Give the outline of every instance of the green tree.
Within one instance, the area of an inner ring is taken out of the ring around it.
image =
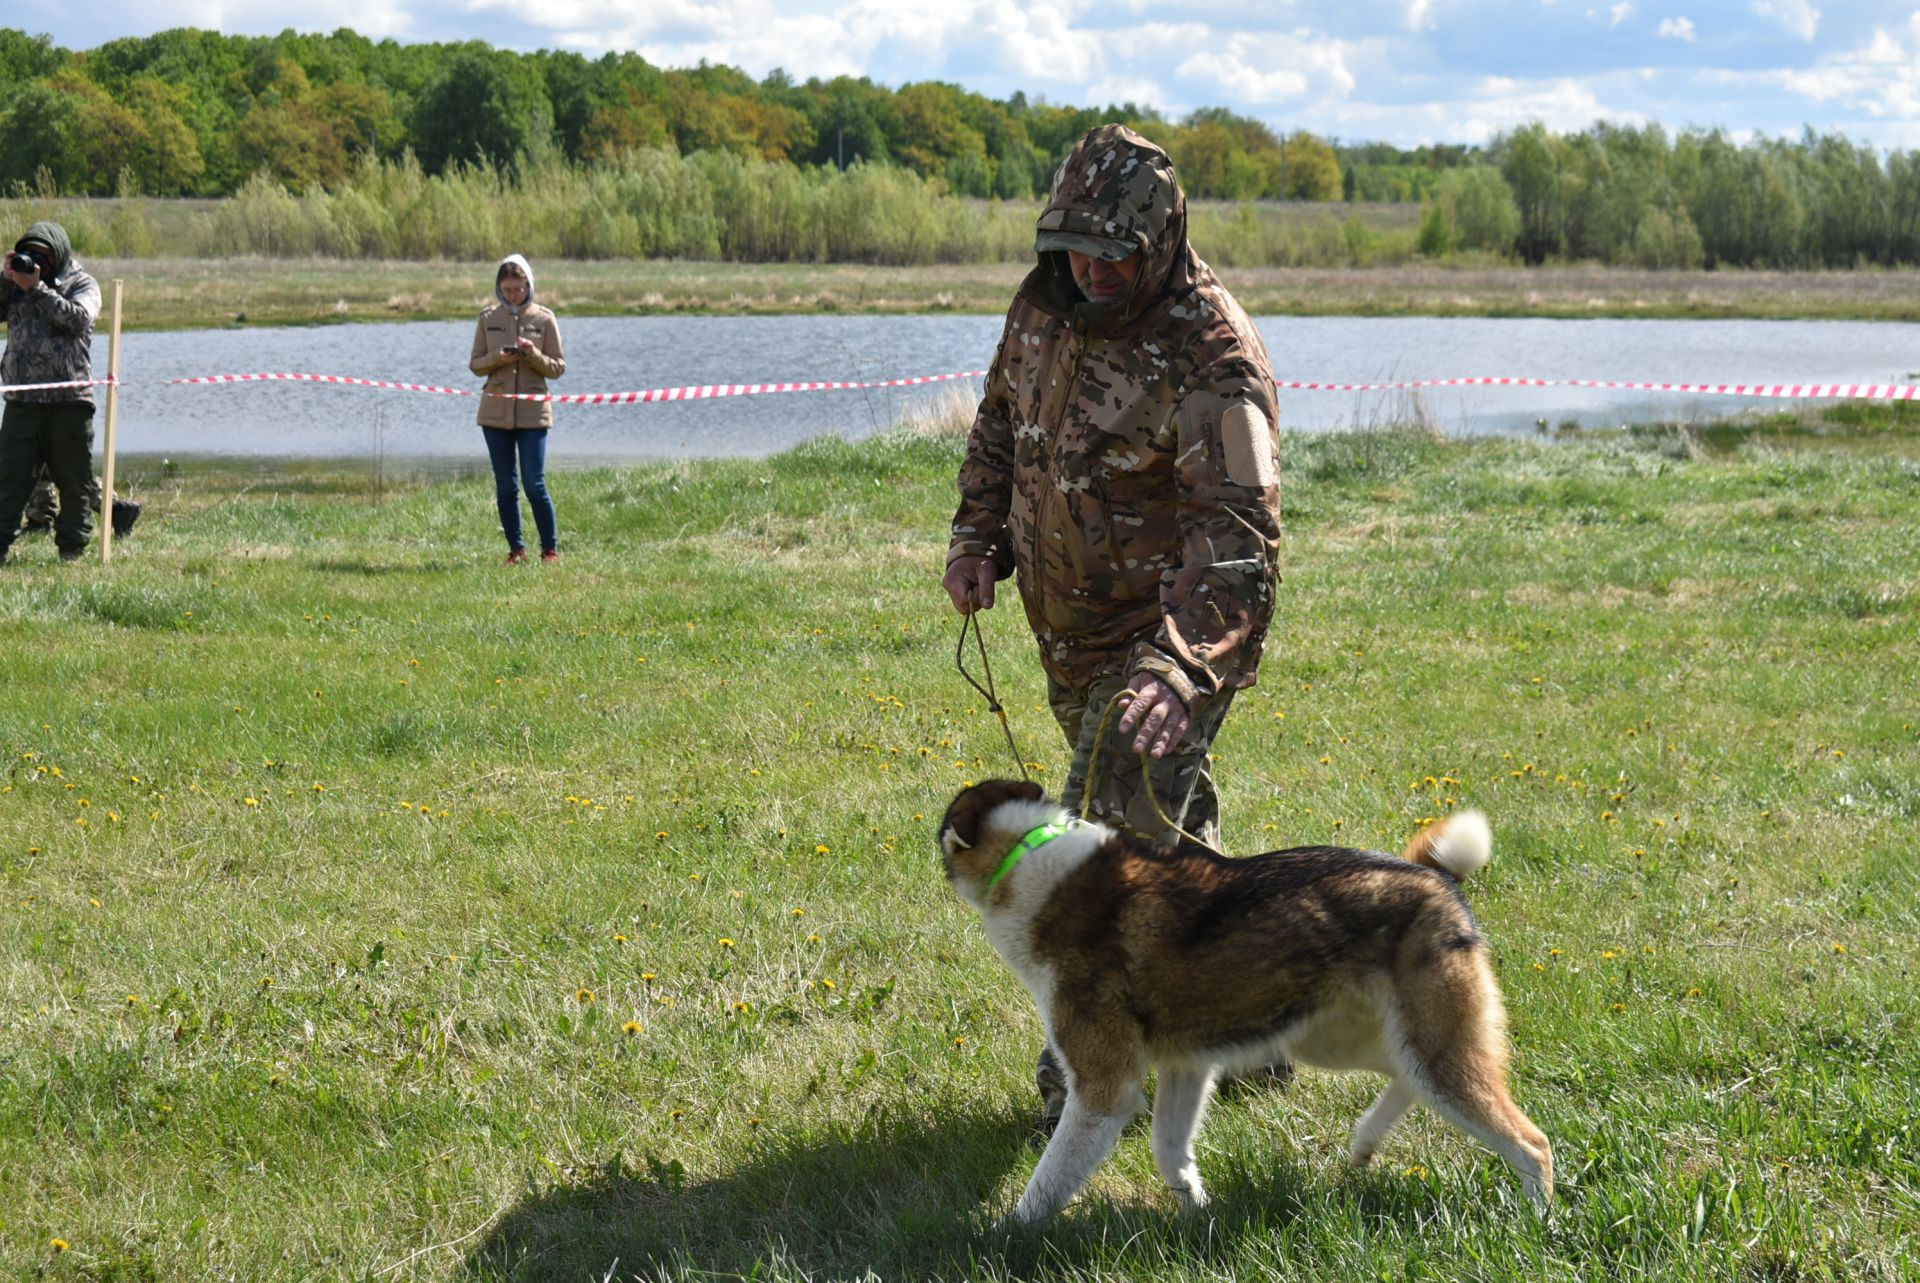
[[[1461,248],[1505,255],[1513,253],[1519,229],[1519,213],[1510,188],[1498,170],[1486,165],[1476,165],[1445,172],[1439,181],[1432,207],[1442,210],[1455,243]]]
[[[414,108],[410,131],[416,152],[427,171],[436,174],[455,162],[505,166],[535,148],[551,130],[551,117],[543,85],[529,67],[511,54],[496,53],[483,47],[467,47],[447,61],[443,74],[422,92]]]
[[[13,89],[0,116],[0,185],[11,191],[39,190],[45,182],[56,192],[83,192],[87,168],[79,146],[80,95],[48,80],[35,80]]]
[[[1519,129],[1496,146],[1500,168],[1516,203],[1520,224],[1517,247],[1525,263],[1537,266],[1559,250],[1562,243],[1561,221],[1560,162],[1565,149],[1560,140],[1549,133],[1542,122],[1535,121]]]
[[[1280,189],[1276,194],[1286,199],[1314,201],[1331,201],[1341,198],[1342,178],[1339,160],[1334,148],[1325,141],[1306,131],[1298,131],[1287,139],[1280,151],[1282,162]]]
[[[206,167],[196,135],[184,119],[192,110],[191,96],[183,86],[169,85],[148,74],[131,81],[126,96],[128,106],[143,124],[143,134],[132,165],[142,192],[162,196],[186,195],[194,191]]]
[[[235,140],[236,151],[242,163],[251,165],[255,172],[265,172],[295,194],[338,183],[346,171],[346,154],[332,128],[298,103],[283,101],[259,105],[239,123]]]

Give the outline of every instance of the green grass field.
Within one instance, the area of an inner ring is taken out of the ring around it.
[[[1374,1084],[1306,1071],[1290,1089],[1239,1090],[1217,1105],[1200,1147],[1213,1207],[1183,1219],[1157,1186],[1142,1128],[1049,1232],[995,1233],[1029,1172],[1035,1012],[938,873],[932,825],[961,781],[1014,771],[998,725],[952,668],[956,621],[937,588],[958,442],[936,433],[810,446],[778,458],[558,474],[564,561],[506,570],[487,482],[205,470],[137,479],[149,510],[111,565],[59,566],[45,537],[23,539],[0,578],[0,1277],[69,1280],[1143,1279],[1910,1280],[1920,1232],[1917,825],[1920,814],[1920,469],[1909,422],[1859,415],[1846,439],[1758,430],[1711,448],[1677,431],[1573,441],[1448,443],[1400,433],[1285,440],[1285,581],[1262,683],[1240,699],[1217,746],[1231,852],[1326,840],[1397,849],[1421,819],[1471,804],[1493,820],[1495,864],[1467,889],[1491,939],[1512,1014],[1515,1095],[1557,1147],[1561,1201],[1548,1220],[1528,1211],[1504,1163],[1419,1111],[1364,1174],[1343,1167],[1343,1145]],[[1010,603],[986,619],[991,658],[1021,751],[1055,781],[1066,766],[1022,623]]]

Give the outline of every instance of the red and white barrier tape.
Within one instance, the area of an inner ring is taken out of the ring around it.
[[[1722,395],[1766,398],[1906,400],[1920,399],[1920,385],[1800,384],[1705,384],[1576,379],[1544,379],[1510,376],[1485,376],[1370,383],[1340,383],[1279,380],[1275,385],[1282,390],[1353,392],[1397,390],[1442,387],[1499,386],[1556,387],[1664,392],[1694,395]]]
[[[877,389],[915,386],[982,377],[986,371],[961,372],[870,381],[825,381],[683,386],[621,392],[553,394],[492,393],[431,385],[308,373],[268,373],[195,376],[164,381],[164,385],[198,385],[272,381],[316,382],[435,394],[569,404],[603,405],[687,401],[739,396],[816,391]]]
[[[202,375],[155,381],[148,386],[216,385],[280,381],[317,383],[465,397],[484,397],[565,404],[616,405],[687,401],[782,393],[910,387],[982,377],[988,372],[979,370],[871,381],[827,381],[683,386],[608,393],[506,394],[435,385],[302,372]],[[1707,384],[1577,379],[1546,379],[1517,376],[1473,376],[1364,383],[1276,380],[1280,390],[1332,392],[1365,392],[1435,388],[1491,386],[1557,387],[1658,392],[1691,395],[1817,400],[1821,399],[1920,400],[1920,385],[1806,384]],[[138,386],[148,381],[96,379],[0,386],[0,394],[113,385]]]

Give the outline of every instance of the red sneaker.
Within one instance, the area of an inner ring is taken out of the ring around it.
[[[510,566],[525,563],[528,559],[528,553],[524,547],[516,547],[510,551],[506,559],[506,564]]]
[[[553,548],[549,548],[542,551],[539,559],[544,563],[551,563],[556,562],[560,559],[560,555],[557,549]]]

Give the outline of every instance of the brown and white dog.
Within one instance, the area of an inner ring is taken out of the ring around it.
[[[1187,842],[1169,852],[1096,824],[1079,824],[1031,782],[993,779],[963,790],[947,809],[939,839],[946,872],[961,897],[981,913],[991,943],[1032,993],[1070,1084],[1065,1112],[1012,1216],[1017,1223],[1045,1219],[1069,1202],[1110,1154],[1127,1122],[1147,1105],[1142,1086],[1150,1064],[1158,1073],[1152,1123],[1153,1154],[1162,1179],[1189,1208],[1206,1203],[1193,1145],[1218,1073],[1246,1072],[1284,1057],[1325,1068],[1383,1073],[1390,1081],[1353,1132],[1349,1158],[1364,1165],[1416,1100],[1494,1149],[1519,1172],[1527,1196],[1543,1208],[1552,1196],[1550,1143],[1508,1095],[1504,1008],[1482,938],[1458,882],[1489,862],[1491,837],[1479,812],[1457,813],[1417,834],[1401,860],[1378,852],[1315,845],[1234,860]]]

